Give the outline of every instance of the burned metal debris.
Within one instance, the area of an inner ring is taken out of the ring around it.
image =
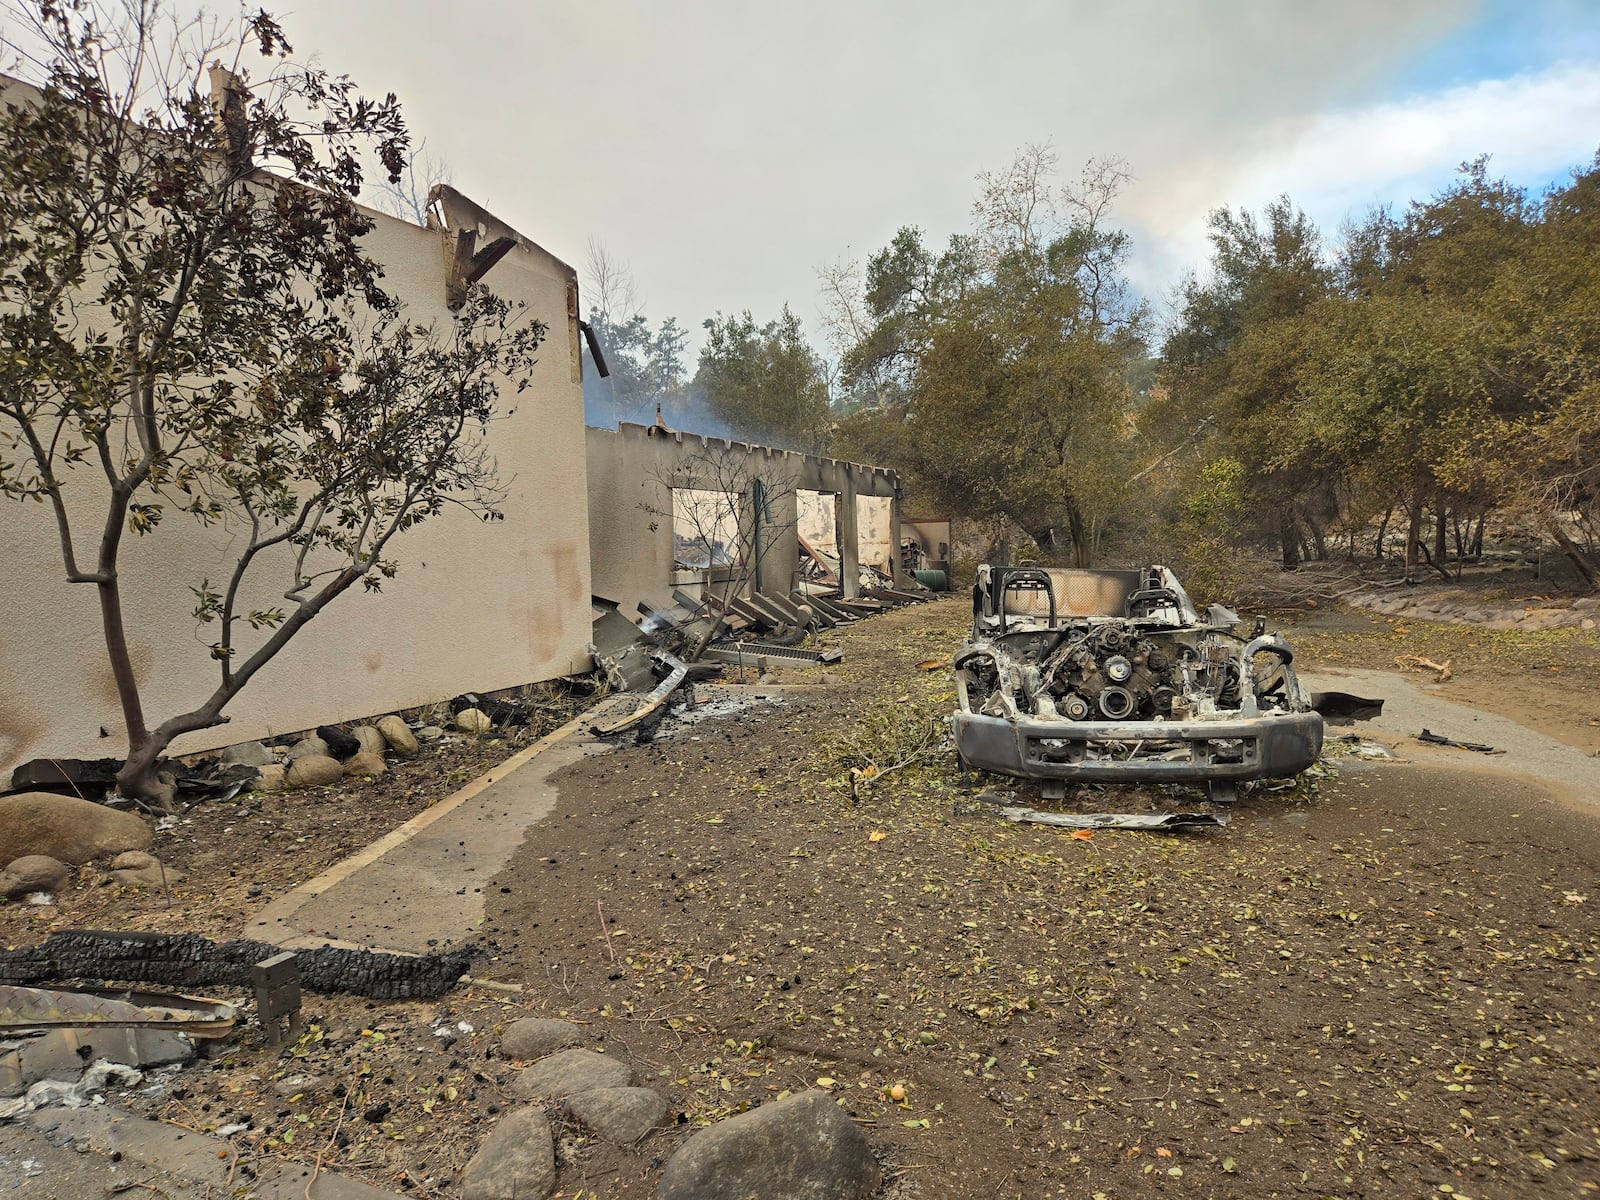
[[[1112,829],[1150,831],[1174,831],[1184,829],[1225,827],[1229,822],[1228,814],[1183,812],[1161,813],[1099,813],[1079,814],[1045,811],[1003,805],[995,810],[998,816],[1014,823],[1030,823],[1084,830]]]
[[[1490,755],[1506,754],[1506,750],[1482,743],[1459,740],[1435,733],[1425,727],[1416,737],[1416,740],[1429,744],[1458,748]]]
[[[1017,777],[1088,782],[1206,783],[1215,800],[1231,800],[1242,781],[1293,776],[1315,763],[1322,744],[1323,722],[1292,670],[1293,649],[1260,621],[1241,635],[1236,614],[1215,605],[1203,618],[1168,568],[1157,565],[1138,570],[1080,570],[980,566],[974,591],[972,634],[954,659],[960,706],[953,719],[957,751],[966,765]]]

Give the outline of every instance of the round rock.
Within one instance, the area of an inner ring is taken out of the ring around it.
[[[555,1184],[556,1175],[553,1138],[548,1119],[540,1107],[530,1106],[514,1111],[501,1118],[462,1172],[460,1194],[464,1200],[546,1200]]]
[[[373,753],[381,757],[387,752],[388,744],[382,733],[374,725],[367,724],[355,726],[350,733],[357,739],[361,752]]]
[[[80,798],[40,792],[26,792],[0,798],[0,843],[13,858],[41,854],[75,866],[93,859],[133,849],[148,849],[154,839],[151,827],[140,817]]]
[[[326,741],[316,735],[303,738],[290,748],[287,753],[288,761],[292,764],[308,756],[333,757]]]
[[[344,776],[344,766],[336,759],[324,754],[312,754],[292,761],[285,774],[285,782],[289,787],[323,786],[339,782]]]
[[[632,1083],[632,1072],[627,1064],[614,1058],[585,1049],[574,1049],[555,1054],[526,1069],[512,1083],[512,1093],[523,1100],[548,1097],[564,1098],[595,1089],[625,1087]]]
[[[579,1027],[568,1021],[544,1018],[524,1018],[514,1022],[505,1029],[500,1042],[500,1056],[510,1059],[529,1062],[546,1057],[560,1050],[578,1045],[582,1040]]]
[[[657,1200],[743,1200],[751,1196],[780,1200],[865,1200],[880,1184],[880,1171],[863,1135],[825,1092],[813,1089],[760,1107],[702,1130],[684,1143],[667,1164],[658,1186]]]
[[[455,727],[462,732],[477,735],[488,733],[492,728],[492,722],[488,715],[475,708],[468,708],[456,714],[454,718]]]
[[[257,778],[252,786],[254,790],[262,792],[275,792],[283,790],[285,786],[286,769],[283,765],[274,763],[257,768]]]
[[[665,1123],[669,1108],[665,1099],[652,1089],[637,1087],[615,1087],[594,1089],[571,1096],[565,1105],[572,1116],[607,1141],[620,1146],[630,1145]]]
[[[138,870],[154,866],[159,866],[159,860],[153,855],[145,851],[127,851],[115,857],[108,866],[112,870]]]
[[[70,878],[71,870],[66,864],[48,855],[32,854],[14,859],[0,874],[0,894],[13,899],[34,893],[58,891]]]
[[[349,777],[368,776],[377,777],[386,771],[386,762],[383,756],[364,750],[360,750],[343,763],[343,773]]]
[[[184,873],[174,868],[165,866],[157,860],[152,859],[151,864],[140,868],[113,869],[109,873],[109,879],[122,886],[140,888],[167,888],[182,882],[185,877]]]
[[[390,748],[400,757],[410,757],[416,754],[419,748],[417,739],[403,720],[396,715],[388,715],[378,720],[375,727],[380,732]]]
[[[265,766],[275,761],[273,754],[261,741],[252,741],[225,748],[219,755],[220,762],[225,765],[245,765],[259,767]]]

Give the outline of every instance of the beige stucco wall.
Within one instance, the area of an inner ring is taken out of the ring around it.
[[[586,431],[591,557],[594,593],[619,604],[626,615],[635,615],[637,600],[666,599],[672,588],[673,551],[671,521],[653,514],[671,510],[670,487],[707,487],[706,458],[736,456],[735,473],[743,480],[764,479],[774,516],[764,536],[759,590],[786,596],[794,585],[798,562],[798,496],[801,491],[833,493],[839,506],[847,589],[855,595],[856,497],[882,497],[884,526],[891,538],[898,524],[899,482],[893,471],[634,424],[622,424],[616,429],[591,428]]]
[[[836,499],[832,494],[802,490],[798,496],[798,534],[817,549],[832,554],[837,554],[838,543],[836,508]]]
[[[173,749],[180,753],[405,708],[472,690],[507,688],[588,668],[590,591],[582,398],[569,304],[576,274],[550,254],[523,238],[482,282],[509,301],[522,300],[550,329],[527,391],[505,397],[489,438],[505,491],[503,522],[487,524],[450,510],[390,543],[400,573],[377,595],[354,590],[335,600],[228,706],[231,724],[183,737]],[[67,584],[48,506],[0,501],[0,786],[14,766],[33,757],[118,757],[126,746],[122,716],[106,661],[94,586]],[[223,578],[240,542],[234,530],[205,528],[173,511],[152,535],[125,538],[122,568],[126,621],[149,724],[195,706],[217,686],[216,665],[209,659],[210,627],[195,624],[189,587]],[[446,322],[443,234],[378,214],[368,249],[386,266],[386,285],[415,320]],[[82,470],[68,477],[65,491],[91,559],[104,481]],[[252,595],[257,605],[276,600],[285,584],[278,578]]]

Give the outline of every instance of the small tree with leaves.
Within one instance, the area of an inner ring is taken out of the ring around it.
[[[361,242],[372,222],[354,203],[362,184],[361,153],[370,146],[393,179],[406,163],[407,137],[395,98],[365,99],[348,78],[297,64],[277,22],[260,12],[229,32],[208,18],[177,22],[149,1],[38,0],[25,10],[8,10],[7,53],[38,86],[8,85],[0,96],[0,469],[0,493],[45,504],[53,514],[67,580],[93,586],[130,744],[117,789],[150,808],[170,803],[172,785],[158,763],[175,737],[224,723],[227,703],[329,603],[357,584],[376,590],[395,570],[391,540],[453,504],[495,520],[496,474],[484,438],[503,391],[521,389],[546,326],[479,289],[443,329],[408,321]],[[154,536],[175,513],[231,531],[239,551],[224,579],[194,581],[194,617],[211,628],[217,685],[191,709],[151,722],[129,656],[121,551],[127,536]],[[259,51],[265,69],[248,79],[240,63],[247,46]]]

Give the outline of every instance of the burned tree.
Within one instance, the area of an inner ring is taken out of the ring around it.
[[[172,23],[150,1],[39,0],[18,19],[7,48],[34,74],[33,84],[5,83],[0,99],[0,493],[49,506],[67,580],[93,586],[129,742],[118,791],[153,807],[171,797],[157,762],[175,737],[226,722],[224,707],[328,603],[357,584],[373,590],[395,572],[392,539],[452,505],[494,520],[497,476],[483,438],[502,392],[520,390],[546,327],[481,290],[441,329],[408,321],[361,241],[373,223],[356,205],[368,146],[397,179],[409,144],[395,98],[363,98],[347,78],[295,63],[278,23],[261,12],[224,37],[213,22]],[[155,537],[175,512],[228,530],[237,553],[223,578],[193,581],[194,617],[208,628],[218,684],[191,709],[151,722],[132,663],[123,603],[127,537]],[[248,45],[259,52],[266,69],[250,79],[239,65]]]

